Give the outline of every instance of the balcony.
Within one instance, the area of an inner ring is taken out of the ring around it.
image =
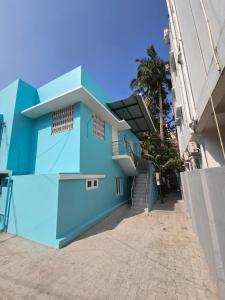
[[[113,154],[112,159],[116,161],[117,161],[121,168],[127,176],[133,176],[137,175],[137,166],[136,168],[138,157],[136,149],[136,145],[131,142],[124,140],[119,140],[121,141],[116,141],[112,142],[112,152]]]

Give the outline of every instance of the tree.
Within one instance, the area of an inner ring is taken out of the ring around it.
[[[168,118],[168,113],[169,115],[171,109],[166,100],[168,92],[171,88],[171,82],[170,73],[166,66],[168,63],[159,57],[153,45],[147,49],[147,57],[136,59],[137,64],[138,62],[137,74],[136,78],[131,81],[130,86],[136,93],[140,93],[144,98],[149,108],[151,114],[157,127],[159,127],[160,137],[161,143],[163,143],[165,135],[164,132],[165,119]]]
[[[173,173],[175,171],[181,171],[183,167],[183,161],[179,158],[178,149],[173,145],[171,132],[177,131],[175,129],[174,119],[172,109],[172,104],[168,96],[171,88],[171,78],[169,70],[167,67],[168,63],[159,57],[153,45],[147,49],[147,57],[136,59],[138,65],[136,78],[131,81],[130,86],[135,93],[141,94],[147,106],[158,131],[154,133],[150,133],[145,136],[143,145],[145,157],[153,162],[160,177],[161,180],[164,175]]]

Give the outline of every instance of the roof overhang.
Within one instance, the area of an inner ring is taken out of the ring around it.
[[[125,130],[131,128],[125,120],[119,120],[102,104],[84,87],[81,85],[76,88],[60,95],[56,97],[49,99],[27,109],[20,112],[25,116],[30,118],[35,119],[44,115],[58,110],[64,107],[72,105],[76,103],[81,102],[90,108],[93,112],[97,114],[104,120],[119,130]]]
[[[121,120],[125,120],[130,126],[133,133],[137,135],[140,139],[141,134],[147,132],[152,132],[156,131],[156,129],[153,122],[148,110],[146,107],[144,102],[141,96],[137,95],[132,95],[126,99],[120,100],[112,103],[108,103],[108,105],[113,113]]]

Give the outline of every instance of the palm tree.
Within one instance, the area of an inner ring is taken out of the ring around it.
[[[166,66],[168,63],[159,57],[153,45],[151,45],[147,50],[147,57],[136,59],[136,62],[139,64],[137,70],[137,74],[136,78],[131,81],[130,86],[136,93],[139,93],[143,96],[149,107],[150,112],[157,123],[159,118],[159,126],[160,138],[162,144],[164,140],[164,118],[166,118],[168,113],[168,106],[165,100],[168,92],[171,88],[171,82],[170,73]]]

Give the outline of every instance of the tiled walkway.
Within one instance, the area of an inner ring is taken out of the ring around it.
[[[78,240],[60,250],[56,250],[16,237],[5,234],[0,234],[0,299],[61,299],[71,300],[94,299],[98,300],[105,299],[160,299],[165,300],[180,299],[208,299],[212,300],[217,299],[215,286],[211,282],[205,260],[197,239],[191,229],[190,221],[183,212],[183,204],[181,200],[177,203],[170,201],[163,205],[159,205],[155,211],[148,215],[142,214],[136,214],[130,211],[129,206],[124,206],[102,222],[95,226]]]

